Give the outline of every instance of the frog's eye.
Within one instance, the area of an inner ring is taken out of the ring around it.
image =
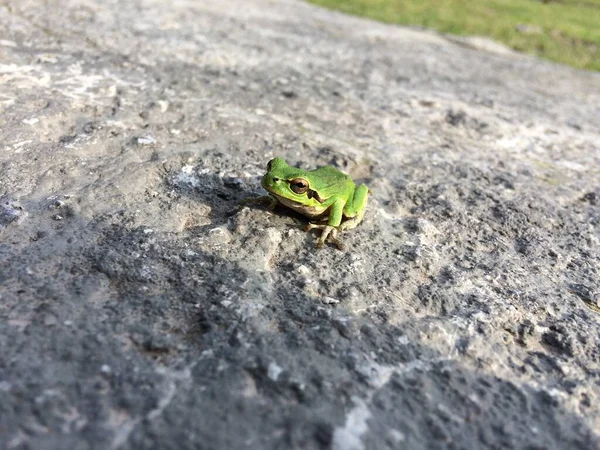
[[[305,180],[301,178],[297,178],[290,181],[290,188],[294,193],[299,194],[303,194],[307,192],[309,187],[308,182]]]

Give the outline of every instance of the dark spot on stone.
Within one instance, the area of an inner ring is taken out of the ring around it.
[[[530,255],[534,246],[536,242],[535,238],[532,238],[528,236],[520,236],[515,239],[515,250],[519,253],[526,256]]]
[[[598,205],[598,195],[594,192],[587,192],[581,199],[581,200],[590,204],[594,206]]]
[[[83,125],[82,130],[85,134],[91,134],[97,129],[95,124],[93,123],[95,122],[88,122]]]
[[[330,423],[323,422],[319,422],[315,424],[314,435],[316,441],[324,448],[330,448],[332,442],[333,434],[333,429]]]
[[[448,123],[453,126],[465,125],[467,116],[464,111],[455,111],[451,109],[447,111],[445,119],[447,123]]]
[[[370,338],[374,338],[376,333],[375,334],[375,329],[373,325],[369,324],[363,324],[360,329],[361,333]]]
[[[227,187],[234,188],[239,190],[243,189],[244,185],[244,181],[240,178],[236,177],[224,177],[223,180],[223,185]]]
[[[5,196],[0,199],[0,227],[5,226],[17,220],[23,213],[23,209],[18,202],[12,201],[9,197]]]
[[[448,305],[449,299],[444,295],[442,291],[438,290],[434,285],[428,284],[418,286],[417,295],[423,306],[428,310],[441,315],[448,315],[449,309],[454,305]]]
[[[517,331],[517,335],[516,342],[520,345],[527,347],[527,341],[526,343],[528,337],[533,335],[534,327],[533,323],[528,320],[520,324]]]
[[[455,272],[453,268],[449,267],[443,267],[438,274],[437,278],[437,282],[440,283],[453,283],[455,280]]]
[[[410,233],[417,233],[420,229],[419,223],[418,219],[412,218],[407,218],[403,223],[405,231],[409,232]]]
[[[431,107],[435,106],[436,103],[434,101],[422,99],[419,102],[420,105],[426,107]]]
[[[557,331],[550,331],[542,334],[541,342],[552,350],[558,353],[563,354],[567,356],[573,356],[572,345],[570,338],[561,333]]]
[[[586,393],[582,393],[581,396],[581,398],[580,405],[587,408],[591,406],[591,402],[589,397]]]
[[[333,327],[339,332],[341,336],[348,339],[351,337],[352,333],[352,329],[347,320],[337,319],[333,319],[332,322]]]
[[[462,337],[457,340],[457,341],[455,345],[456,350],[461,354],[465,355],[468,350],[470,344],[470,340],[466,337]]]
[[[411,245],[404,245],[402,248],[402,255],[405,260],[414,262],[418,260],[421,255],[421,249],[419,246]]]
[[[39,231],[37,232],[29,239],[33,242],[35,242],[41,239],[46,236],[46,233],[43,231]]]
[[[593,292],[592,288],[582,284],[571,284],[567,287],[569,287],[569,291],[577,296],[585,302],[590,303],[593,301]]]
[[[512,180],[509,179],[507,175],[498,175],[493,178],[492,182],[496,185],[501,185],[507,189],[515,190],[515,187],[513,183]]]
[[[72,135],[64,135],[59,138],[59,142],[62,144],[66,144],[74,141],[77,136],[76,134]]]

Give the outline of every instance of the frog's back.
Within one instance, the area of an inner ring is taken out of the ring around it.
[[[353,186],[354,184],[349,176],[332,166],[324,166],[310,171],[311,175],[311,180],[315,179],[315,188],[319,190],[323,193],[332,193],[341,189],[347,186]]]
[[[311,171],[310,172],[320,179],[335,182],[342,182],[347,179],[351,178],[336,168],[332,166],[324,166],[318,168]]]

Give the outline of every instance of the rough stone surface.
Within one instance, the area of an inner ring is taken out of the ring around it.
[[[316,449],[455,448],[592,449],[600,446],[600,76],[448,39],[439,35],[351,18],[290,0],[128,0],[0,0],[0,447],[11,449]],[[237,206],[241,199],[261,194],[259,177],[274,154],[307,168],[332,163],[368,184],[373,192],[364,224],[342,236],[349,250],[314,249],[314,236],[301,232],[294,218],[284,212]]]

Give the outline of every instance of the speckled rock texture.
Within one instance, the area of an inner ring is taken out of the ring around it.
[[[598,449],[600,441],[600,76],[498,50],[480,39],[464,40],[349,17],[290,0],[0,0],[0,447],[8,449],[232,449]],[[269,159],[276,155],[307,169],[332,163],[372,189],[365,222],[342,236],[348,250],[315,249],[315,235],[302,232],[302,218],[239,201],[262,194],[259,181]]]

